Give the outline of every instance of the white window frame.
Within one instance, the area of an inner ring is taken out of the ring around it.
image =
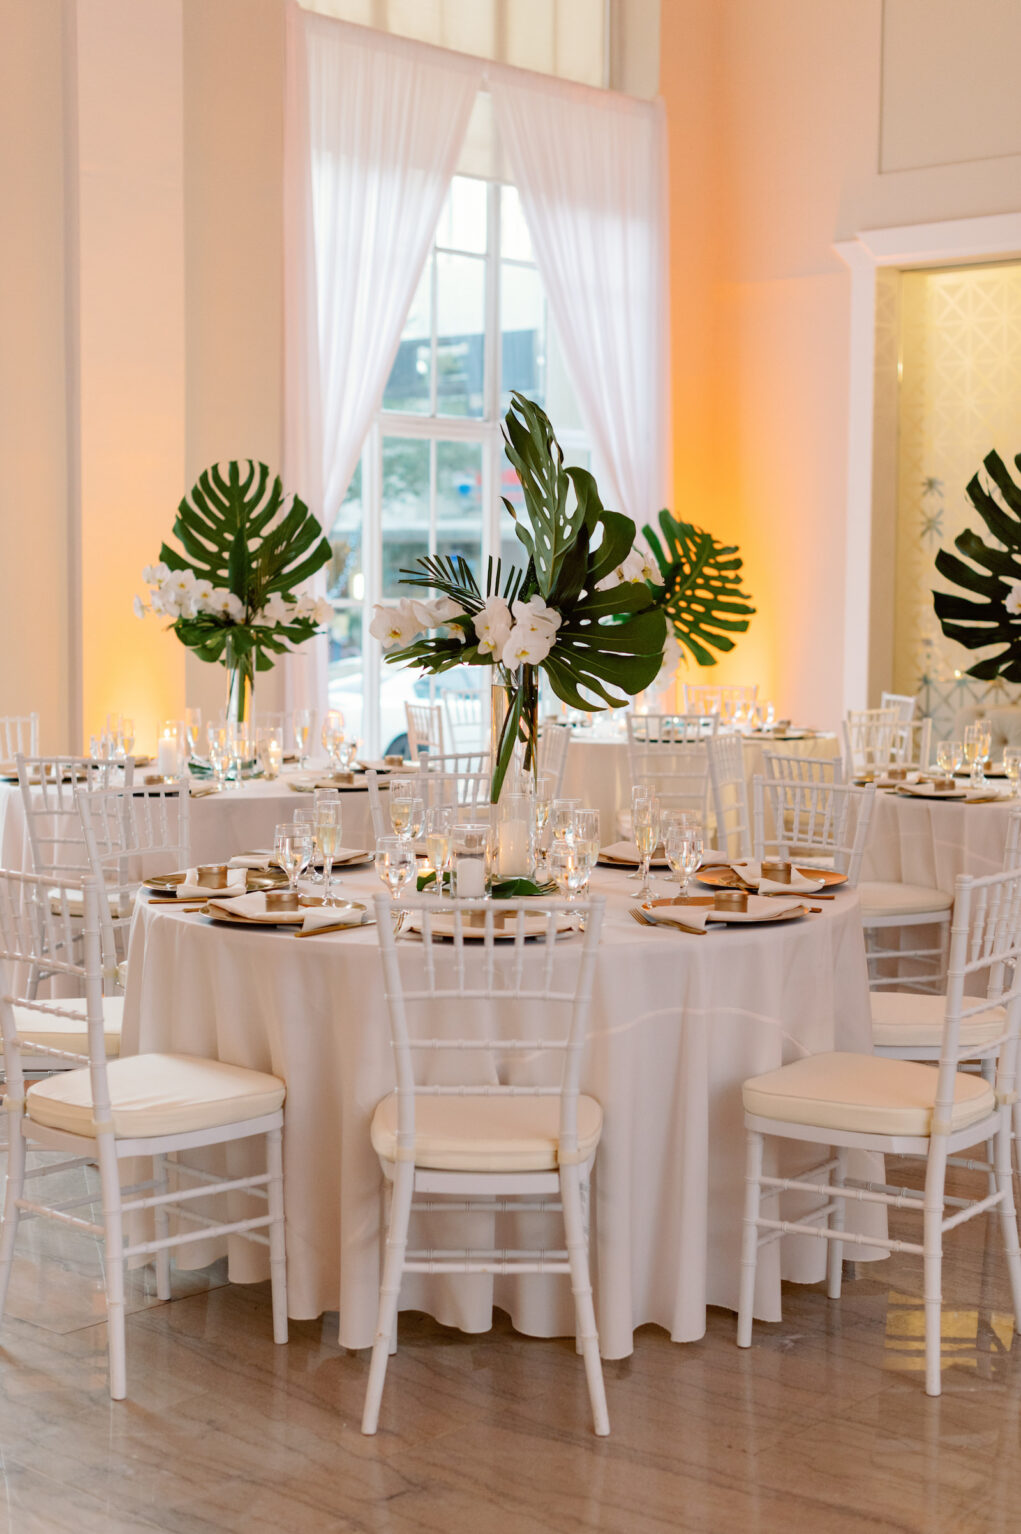
[[[361,453],[362,487],[362,554],[363,596],[334,599],[335,611],[362,611],[363,709],[361,731],[364,752],[374,756],[388,743],[380,740],[380,691],[384,662],[381,644],[369,635],[368,627],[375,604],[398,600],[382,596],[382,448],[384,436],[438,442],[463,442],[482,445],[482,564],[476,574],[483,578],[488,556],[499,551],[501,504],[499,486],[504,447],[500,406],[502,359],[500,315],[500,278],[503,265],[537,270],[535,263],[501,256],[501,182],[487,180],[487,248],[484,256],[432,242],[428,258],[434,273],[431,300],[431,414],[409,413],[381,409],[374,418]],[[434,252],[475,256],[485,267],[483,415],[475,418],[436,415],[437,373],[434,350],[437,337],[437,312]],[[592,453],[591,442],[583,428],[556,430],[568,463],[580,453]],[[435,445],[430,450],[430,530],[434,529],[436,504]],[[550,332],[548,301],[544,298],[547,345]]]

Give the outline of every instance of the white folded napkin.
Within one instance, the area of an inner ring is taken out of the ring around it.
[[[619,841],[602,848],[600,856],[609,860],[636,865],[640,862],[640,856],[635,841]],[[654,855],[651,861],[652,866],[666,867],[666,858],[661,854]]]
[[[731,860],[727,854],[719,850],[706,847],[703,851],[700,867],[723,866],[730,866]]]
[[[343,907],[318,906],[305,909],[301,931],[308,933],[324,928],[355,927],[366,923],[368,911]]]
[[[266,891],[257,891],[234,898],[225,898],[221,896],[213,896],[206,902],[211,906],[220,907],[229,911],[231,915],[257,919],[267,917]],[[296,918],[298,913],[280,913],[289,915]]]
[[[666,905],[653,908],[643,907],[647,917],[655,923],[676,926],[688,931],[704,933],[712,906],[688,906]]]
[[[189,791],[190,797],[203,797],[219,793],[221,791],[219,785],[212,783],[201,783],[192,781],[189,786]]]
[[[176,895],[178,899],[193,899],[204,896],[243,896],[246,888],[245,869],[228,869],[228,883],[226,889],[212,890],[209,885],[200,884],[197,867],[186,870],[184,881],[176,887]]]
[[[243,869],[257,871],[265,871],[274,866],[274,853],[268,849],[257,849],[250,852],[238,854],[228,859],[228,867],[232,869]]]
[[[802,893],[815,893],[824,887],[826,880],[809,878],[800,873],[796,867],[792,867],[790,881],[787,883],[762,877],[761,865],[758,860],[735,860],[730,864],[746,883],[754,885],[760,894],[767,895]]]

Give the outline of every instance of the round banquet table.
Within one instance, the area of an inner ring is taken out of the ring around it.
[[[618,837],[617,814],[630,806],[630,775],[626,737],[605,737],[581,729],[573,731],[567,755],[562,793],[565,797],[576,798],[600,811],[601,836],[605,845]],[[840,756],[840,748],[835,734],[814,733],[784,738],[757,735],[743,737],[745,777],[749,792],[752,778],[764,772],[764,750],[771,748],[793,754],[831,759]]]
[[[844,891],[817,915],[769,926],[716,928],[705,937],[640,927],[627,917],[635,888],[621,872],[598,870],[592,891],[608,896],[581,1088],[602,1102],[605,1119],[593,1183],[593,1271],[602,1351],[609,1358],[630,1354],[634,1329],[653,1321],[681,1342],[704,1335],[707,1304],[736,1309],[743,1195],[744,1145],[741,1080],[808,1053],[832,1049],[868,1051],[871,1037],[865,958],[857,896]],[[381,1173],[368,1136],[372,1109],[394,1083],[377,939],[373,926],[300,939],[288,930],[240,929],[164,906],[138,905],[132,930],[122,1052],[176,1050],[276,1073],[287,1081],[284,1160],[290,1314],[301,1319],[338,1309],[340,1345],[363,1349],[373,1341],[377,1300]],[[401,1304],[468,1331],[487,1331],[494,1303],[507,1311],[520,1331],[541,1337],[574,1333],[569,1285],[558,1278],[407,1277]],[[784,1277],[810,1282],[823,1278],[824,1242],[790,1238],[762,1250],[755,1315],[778,1320],[781,1253]],[[249,1282],[267,1276],[263,1250],[231,1238],[230,1278]],[[550,1239],[549,1215],[521,1215],[511,1246]],[[377,886],[370,870],[341,880],[348,897],[367,899]],[[210,1262],[216,1253],[208,1242],[189,1249],[192,1266]],[[876,1231],[872,1206],[852,1206],[849,1217],[864,1217]],[[230,1166],[259,1167],[236,1145]],[[409,936],[399,949],[410,963],[418,940]],[[434,1214],[430,1244],[447,1244],[437,1232]],[[468,1244],[489,1245],[484,1228]]]
[[[275,824],[290,819],[296,809],[312,806],[312,794],[296,792],[288,786],[295,775],[285,771],[277,780],[253,779],[221,792],[203,793],[203,785],[196,780],[190,806],[191,851],[193,864],[222,862],[237,852],[272,846]],[[27,870],[32,866],[25,817],[18,783],[0,783],[0,868]],[[371,848],[374,843],[364,778],[351,789],[342,789],[342,834],[345,846]]]
[[[1001,871],[1010,811],[1021,806],[1021,799],[1002,798],[992,803],[941,802],[914,798],[888,790],[878,790],[863,866],[862,879],[905,882],[953,893],[958,875],[965,874],[980,877]]]

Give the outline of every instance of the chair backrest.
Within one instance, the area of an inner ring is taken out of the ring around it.
[[[962,874],[956,881],[947,976],[946,1009],[942,1034],[938,1084],[931,1128],[933,1136],[950,1134],[956,1072],[961,1063],[975,1055],[973,1041],[960,1042],[961,1023],[988,1010],[989,999],[1004,1007],[1006,1018],[1000,1038],[983,1042],[983,1050],[998,1049],[996,1085],[998,1106],[1012,1101],[1016,1083],[1018,1032],[1021,1021],[1021,869],[1014,869],[978,879]],[[984,999],[977,1001],[984,972],[992,977]]]
[[[683,683],[684,709],[689,713],[714,713],[724,723],[729,722],[738,709],[746,709],[757,701],[758,684],[747,685],[698,684]]]
[[[414,762],[422,754],[444,754],[445,748],[443,709],[440,704],[420,704],[406,701],[405,706],[409,758]]]
[[[39,750],[39,714],[34,712],[23,716],[0,716],[0,761],[11,764],[17,756],[37,757]]]
[[[416,792],[422,799],[426,810],[438,805],[451,805],[463,819],[486,822],[490,821],[492,808],[490,800],[491,776],[488,753],[459,753],[452,756],[422,758],[420,770],[414,777]],[[379,775],[372,770],[366,776],[370,816],[374,841],[390,833],[389,815],[383,804]],[[439,770],[442,764],[468,762],[467,769]]]
[[[604,904],[602,897],[571,903],[555,900],[449,900],[421,897],[401,902],[421,931],[421,944],[397,946],[388,897],[379,894],[375,902],[397,1082],[398,1160],[414,1158],[416,1095],[459,1096],[467,1090],[487,1097],[556,1096],[560,1108],[559,1155],[561,1165],[578,1158],[577,1110],[582,1060]],[[584,920],[584,943],[565,947],[562,939],[576,935],[575,917]],[[537,916],[542,919],[543,945],[531,944]],[[515,936],[497,938],[498,923]],[[475,935],[464,939],[469,923]]]
[[[660,739],[656,737],[646,740],[638,732],[642,727],[640,721],[669,716],[640,716],[628,715],[628,755],[632,786],[643,785],[653,790],[664,810],[686,810],[698,814],[707,825],[709,805],[709,765],[708,744],[713,735],[709,733],[687,740]]]
[[[56,1066],[90,1066],[94,1122],[97,1127],[101,1157],[107,1155],[102,1138],[106,1134],[112,1147],[112,1129],[106,1065],[98,889],[90,878],[54,880],[52,876],[0,870],[0,1009],[7,1088],[5,1107],[9,1115],[23,1116],[25,1095],[22,1052],[29,1055],[36,1070],[44,1059]],[[88,1054],[83,1055],[33,1040],[22,1045],[17,1018],[36,1014],[81,1020],[81,1012],[63,1005],[60,999],[40,1001],[32,988],[15,990],[15,976],[37,974],[41,969],[60,977],[62,994],[86,998]],[[11,1135],[18,1132],[17,1124],[8,1119]]]
[[[545,720],[540,729],[538,756],[538,772],[552,775],[555,779],[555,796],[560,797],[569,749],[573,733],[569,726],[554,720]]]
[[[918,702],[914,696],[904,695],[883,691],[881,695],[881,710],[897,709],[901,722],[909,722],[913,720]]]
[[[78,792],[108,787],[115,783],[126,788],[132,788],[135,762],[129,757],[126,762],[102,761],[78,757],[26,757],[19,754],[16,759],[20,791],[32,863],[32,871],[41,875],[48,873],[85,874],[90,870],[77,803]]]
[[[853,887],[859,880],[875,799],[875,787],[855,788],[845,784],[801,782],[784,779],[769,779],[756,775],[753,781],[753,847],[756,860],[771,855],[784,859],[799,857],[832,861],[833,868],[847,875],[848,884]]]
[[[116,936],[130,926],[135,896],[145,877],[186,869],[190,863],[190,798],[186,786],[159,784],[132,789],[106,788],[79,793],[78,808],[91,875],[96,883],[103,951],[107,972],[124,956]]]
[[[895,749],[899,739],[897,726],[901,723],[898,709],[848,710],[843,727],[845,746],[845,772],[848,779],[889,766],[895,761]]]
[[[485,729],[482,694],[476,690],[462,693],[445,690],[442,694],[442,705],[444,713],[444,737],[447,749],[452,752],[481,752],[485,745]]]
[[[751,831],[744,763],[743,737],[737,735],[717,735],[707,741],[710,778],[716,824],[715,839],[717,848],[731,857],[748,858],[751,853]]]
[[[1012,809],[1009,814],[1002,869],[1006,871],[1021,867],[1021,803],[1016,808]]]
[[[901,721],[897,726],[893,736],[892,751],[892,761],[894,765],[925,771],[931,766],[931,740],[932,722],[931,717],[912,721]]]
[[[833,757],[820,757],[768,750],[763,751],[766,777],[795,782],[837,783],[843,782],[843,758],[839,756]]]
[[[707,713],[679,714],[638,714],[629,711],[626,716],[629,749],[634,743],[649,744],[661,744],[700,741],[716,734],[719,722],[719,715]]]

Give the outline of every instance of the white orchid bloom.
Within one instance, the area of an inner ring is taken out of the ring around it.
[[[260,614],[261,621],[266,624],[287,623],[291,620],[293,610],[291,604],[287,603],[280,593],[273,593],[264,605]]]
[[[190,597],[198,582],[198,578],[193,570],[187,568],[185,569],[171,572],[168,577],[160,586],[170,588],[176,595],[177,600],[182,602]]]
[[[169,578],[171,573],[168,566],[161,561],[143,568],[142,578],[145,583],[151,587],[161,586]]]
[[[133,602],[133,610],[136,617],[140,619],[144,619],[148,610],[140,596],[136,595]]]
[[[543,661],[550,652],[555,642],[555,631],[550,629],[542,630],[529,629],[517,622],[503,647],[500,659],[503,665],[512,671],[523,665],[537,665]]]
[[[612,589],[621,584],[650,581],[656,584],[662,584],[662,577],[651,555],[637,541],[623,561],[612,572],[597,583],[596,589],[603,591]]]
[[[433,599],[411,599],[410,606],[422,629],[436,628],[463,614],[464,609],[451,598],[441,596]]]
[[[310,616],[317,625],[326,625],[333,621],[334,615],[333,603],[327,597],[321,597],[315,600],[311,612],[300,616]]]
[[[511,634],[512,622],[510,610],[506,601],[501,596],[492,596],[486,602],[481,610],[474,615],[473,623],[478,642],[478,648],[481,654],[495,655],[501,652]]]
[[[238,597],[225,588],[215,588],[212,592],[209,605],[210,610],[235,622],[241,622],[244,616],[244,605]]]
[[[370,635],[380,641],[385,649],[402,648],[410,644],[423,630],[414,609],[414,605],[405,598],[395,605],[375,604],[374,614],[369,626]]]
[[[169,582],[155,589],[151,594],[150,606],[153,613],[176,619],[180,612],[180,602],[177,594]]]
[[[1013,616],[1021,615],[1021,580],[1014,580],[1007,583],[1010,588],[1004,602],[1005,610]]]
[[[546,652],[552,645],[553,639],[562,622],[561,614],[555,609],[546,605],[541,596],[535,594],[525,602],[519,599],[513,603],[513,613],[517,626],[536,635],[549,636],[550,642]]]

